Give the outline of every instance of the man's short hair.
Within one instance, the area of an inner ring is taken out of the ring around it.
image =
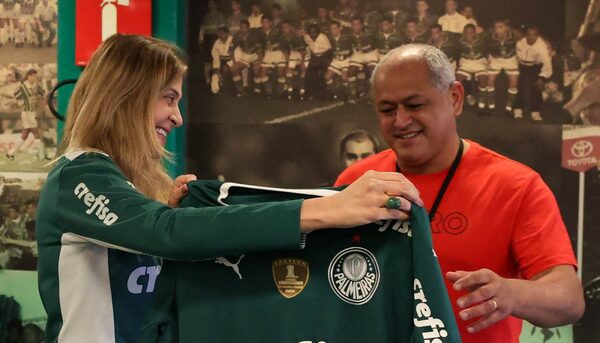
[[[226,26],[222,26],[218,28],[218,32],[220,33],[224,33],[228,34],[230,32],[228,27]]]
[[[26,74],[25,77],[29,77],[28,76],[37,74],[39,72],[35,69],[29,69]]]
[[[494,20],[494,24],[498,23],[502,23],[508,26],[509,24],[509,19],[507,18],[497,18],[495,19]]]
[[[362,24],[364,24],[364,22],[363,18],[359,15],[356,15],[352,17],[351,21],[358,21]]]
[[[341,27],[341,26],[340,22],[336,20],[332,20],[330,23],[330,25],[335,25],[339,27]]]
[[[358,130],[350,133],[344,136],[340,142],[340,154],[343,158],[343,155],[346,151],[346,146],[348,142],[353,141],[361,142],[367,140],[371,141],[373,145],[375,154],[379,148],[379,144],[377,140],[373,135],[366,131],[362,130]]]
[[[384,16],[380,21],[380,23],[387,21],[388,22],[393,23],[393,19],[389,16]]]
[[[431,26],[430,30],[436,29],[440,31],[443,31],[443,27],[439,24],[435,24]]]
[[[276,3],[277,4],[273,4],[272,7],[272,9],[282,10],[282,9],[281,5],[280,5]]]
[[[240,22],[240,26],[243,25],[245,25],[249,27],[250,25],[248,20],[241,20]]]
[[[385,65],[387,60],[391,57],[405,50],[411,49],[415,51],[420,58],[424,61],[427,67],[432,85],[441,91],[447,91],[451,85],[456,81],[454,70],[447,56],[439,49],[433,46],[424,44],[407,44],[392,50],[381,59],[375,68],[371,76],[371,88],[374,88],[376,77],[382,65]]]
[[[263,15],[261,18],[261,22],[265,20],[267,20],[271,22],[272,20],[271,16],[264,14]]]
[[[474,24],[470,23],[466,25],[465,26],[463,31],[465,31],[467,29],[476,29],[476,26]]]
[[[418,20],[416,18],[412,17],[410,19],[409,17],[406,21],[405,25],[410,23],[417,24],[418,24]]]

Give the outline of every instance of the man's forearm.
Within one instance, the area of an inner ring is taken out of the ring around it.
[[[575,322],[582,316],[585,308],[581,283],[577,277],[574,268],[571,266],[564,265],[553,268],[545,273],[538,275],[532,280],[522,280],[514,279],[510,280],[510,285],[515,295],[515,306],[512,314],[517,317],[521,318],[528,321],[537,326],[544,327],[552,327],[559,326]]]

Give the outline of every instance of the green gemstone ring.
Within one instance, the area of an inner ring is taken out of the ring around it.
[[[391,196],[387,199],[386,204],[386,208],[391,209],[400,210],[401,208],[401,202],[400,198]]]

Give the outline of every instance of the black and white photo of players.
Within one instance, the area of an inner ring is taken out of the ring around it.
[[[48,170],[47,163],[55,156],[57,143],[56,120],[48,110],[46,97],[57,81],[56,47],[57,37],[57,0],[0,0],[0,171],[42,172]]]

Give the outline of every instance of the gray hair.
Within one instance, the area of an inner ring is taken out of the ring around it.
[[[408,51],[415,52],[410,56],[415,56],[425,62],[430,74],[430,80],[435,87],[441,91],[445,91],[448,90],[451,84],[456,81],[454,70],[447,56],[439,49],[431,45],[419,44],[407,44],[394,49],[387,53],[379,62],[372,73],[370,82],[371,84],[371,88],[373,88],[376,77],[382,66],[392,57],[398,55],[403,52]]]

